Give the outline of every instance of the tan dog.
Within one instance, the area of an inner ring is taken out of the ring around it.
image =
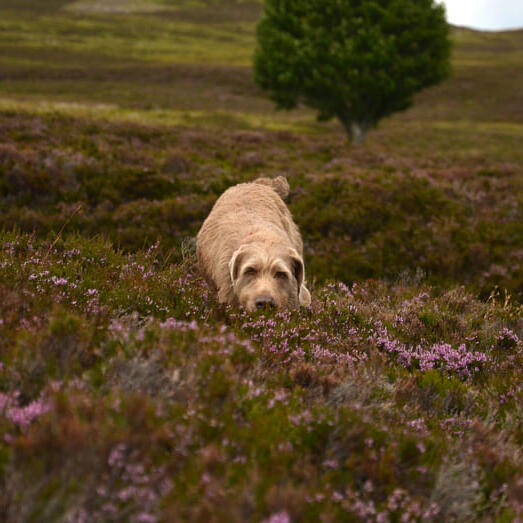
[[[311,299],[310,293],[305,284],[302,241],[299,231],[282,199],[288,196],[289,186],[286,179],[281,176],[275,179],[261,178],[251,183],[244,183],[231,187],[220,196],[197,235],[197,256],[200,269],[207,281],[217,289],[219,302],[240,305],[251,311],[268,306],[280,308],[310,305]]]

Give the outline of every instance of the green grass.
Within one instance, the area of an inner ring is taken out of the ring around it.
[[[521,364],[523,117],[521,50],[523,32],[483,33],[454,28],[453,78],[419,95],[414,107],[381,123],[363,147],[350,146],[337,123],[317,123],[311,111],[276,112],[255,86],[249,69],[260,2],[145,0],[83,1],[0,0],[0,513],[6,521],[380,521],[517,521],[521,516]],[[304,237],[306,268],[313,299],[310,309],[254,315],[221,305],[195,269],[194,236],[219,194],[234,183],[285,173],[292,187],[288,204]]]

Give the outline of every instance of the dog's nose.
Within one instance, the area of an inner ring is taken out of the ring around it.
[[[260,309],[266,307],[274,307],[275,303],[272,297],[267,295],[261,295],[256,298],[255,303],[257,309]]]

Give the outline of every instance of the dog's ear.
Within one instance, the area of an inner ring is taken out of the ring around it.
[[[307,287],[303,284],[302,284],[300,288],[299,295],[299,302],[301,306],[307,307],[311,305],[311,296],[310,292]]]
[[[291,249],[290,253],[291,261],[291,266],[292,272],[298,283],[298,288],[300,288],[304,280],[304,265],[303,260],[300,256],[295,249]]]
[[[237,278],[241,262],[246,249],[246,245],[241,245],[233,254],[229,262],[229,269],[231,281],[233,285]]]
[[[299,302],[301,306],[309,306],[311,303],[311,295],[309,291],[306,287],[304,283],[305,279],[305,275],[304,264],[302,257],[298,254],[296,250],[291,249],[291,257],[292,271],[297,281],[298,293]]]

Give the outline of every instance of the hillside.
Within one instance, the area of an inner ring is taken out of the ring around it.
[[[522,298],[523,30],[488,34],[453,27],[453,77],[443,85],[420,94],[413,109],[383,121],[363,148],[349,145],[337,123],[319,124],[310,111],[276,112],[252,81],[250,66],[260,2],[145,0],[0,0],[0,513],[6,521],[340,521],[516,521],[521,515],[521,430]],[[195,269],[193,237],[219,194],[230,185],[257,177],[285,174],[291,184],[290,208],[304,236],[306,268],[314,296],[310,309],[253,315],[220,306]]]

